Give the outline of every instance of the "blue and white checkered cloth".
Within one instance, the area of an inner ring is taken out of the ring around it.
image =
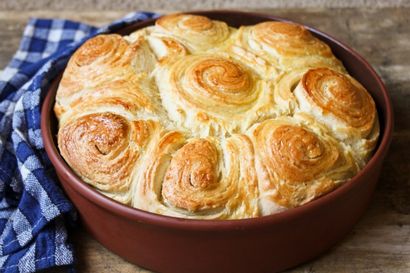
[[[64,68],[70,56],[85,40],[94,35],[115,30],[134,22],[152,18],[155,14],[144,12],[131,14],[105,27],[98,29],[92,26],[66,20],[48,19],[31,19],[26,27],[18,50],[9,64],[0,75],[0,272],[33,272],[54,266],[72,265],[74,260],[72,247],[67,240],[66,222],[74,215],[72,206],[58,186],[54,172],[45,152],[40,131],[40,116],[41,104],[50,81]]]

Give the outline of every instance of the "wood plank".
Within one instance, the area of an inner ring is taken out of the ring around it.
[[[310,8],[306,9],[282,9],[256,10],[284,17],[316,27],[340,39],[353,47],[369,61],[381,75],[387,86],[393,101],[396,119],[396,128],[392,145],[382,172],[382,176],[369,209],[363,218],[345,239],[320,258],[300,266],[287,272],[404,272],[410,272],[410,176],[409,172],[410,166],[410,81],[409,73],[410,63],[410,8],[385,8],[381,9],[363,8],[348,8],[338,9]],[[29,17],[56,17],[82,21],[97,25],[102,25],[127,13],[122,11],[98,12],[85,12],[73,11],[65,12],[48,11],[26,12],[0,12],[0,68],[6,64],[17,47],[25,24]],[[80,228],[73,232],[72,240],[75,244],[79,272],[149,272],[123,260],[103,247]],[[64,272],[60,269],[53,269],[48,272]]]
[[[318,0],[288,0],[284,1],[258,0],[232,0],[228,1],[212,0],[199,1],[193,0],[175,0],[171,1],[165,0],[158,0],[154,1],[148,0],[141,0],[137,1],[133,0],[114,1],[108,0],[88,1],[80,0],[60,1],[40,0],[33,1],[29,0],[20,0],[16,1],[0,1],[0,9],[7,10],[22,11],[26,11],[38,9],[64,10],[72,10],[83,11],[88,10],[109,11],[114,9],[123,10],[150,10],[160,8],[169,10],[183,8],[188,10],[209,9],[229,9],[236,8],[240,9],[247,8],[251,6],[256,6],[270,9],[277,8],[310,8],[320,6],[330,8],[363,7],[384,7],[410,6],[410,0],[391,0],[387,1],[383,0],[346,0],[342,1],[332,0],[328,1]]]

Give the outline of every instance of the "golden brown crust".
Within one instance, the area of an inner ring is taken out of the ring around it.
[[[255,217],[259,215],[259,210],[257,202],[258,191],[255,170],[252,143],[245,135],[236,135],[226,140],[226,143],[219,143],[214,139],[210,138],[206,139],[197,138],[186,141],[181,135],[175,132],[166,134],[158,140],[158,144],[153,145],[148,154],[153,155],[146,158],[145,167],[141,168],[135,192],[138,198],[134,199],[133,205],[138,208],[162,214],[187,218],[220,219],[235,219]]]
[[[269,153],[273,163],[273,167],[281,178],[282,177],[289,182],[300,182],[314,179],[317,175],[330,168],[338,158],[338,151],[335,147],[323,142],[314,134],[304,128],[288,125],[281,125],[273,133],[270,140],[271,145]]]
[[[295,119],[283,118],[267,120],[255,126],[250,133],[253,139],[257,156],[259,180],[261,194],[266,196],[277,204],[287,208],[295,207],[314,199],[337,187],[338,183],[356,171],[356,166],[349,153],[344,152],[335,139],[331,137],[325,128],[302,117]]]
[[[315,68],[307,71],[296,88],[294,92],[299,105],[298,111],[307,112],[331,128],[335,136],[347,144],[351,145],[356,158],[362,166],[366,162],[375,146],[378,137],[379,129],[377,113],[374,101],[370,95],[363,86],[351,77],[346,74],[335,71],[329,68]]]
[[[69,96],[83,88],[84,84],[82,80],[83,75],[79,72],[84,72],[91,73],[90,77],[99,75],[104,72],[100,66],[109,66],[118,64],[119,66],[128,65],[130,61],[129,54],[125,55],[124,54],[127,50],[128,46],[127,42],[119,35],[115,34],[111,34],[107,35],[99,35],[90,39],[81,46],[73,55],[70,59],[63,77],[60,83],[58,95],[62,97]],[[95,66],[91,64],[96,63]]]
[[[285,72],[275,78],[274,83],[274,93],[273,98],[275,103],[280,106],[281,111],[284,115],[288,115],[292,114],[296,109],[297,111],[298,102],[295,96],[295,90],[298,85],[306,72],[313,68],[319,67],[320,68],[324,68],[328,67],[337,72],[346,73],[345,69],[340,66],[333,66],[333,64],[325,62],[321,59],[319,59],[314,62],[310,62],[297,68]]]
[[[213,106],[217,105],[221,107],[235,109],[244,105],[247,106],[255,99],[254,90],[255,80],[250,73],[239,64],[223,57],[204,56],[191,60],[187,58],[172,68],[174,73],[171,76],[171,82],[179,96],[189,103],[195,104],[195,107],[204,109],[215,108],[214,111],[222,111],[224,110]],[[185,87],[179,86],[185,82]],[[190,91],[192,94],[185,94]],[[198,98],[193,97],[198,95]]]
[[[114,63],[119,62],[119,64],[127,64],[129,60],[125,58],[122,58],[127,48],[128,44],[123,40],[122,36],[115,34],[110,34],[106,35],[99,35],[85,42],[78,51],[77,50],[71,59],[73,63],[79,67],[87,66],[96,61],[99,61],[105,63]]]
[[[261,70],[263,77],[268,77],[273,73],[274,75],[281,71],[291,71],[295,69],[300,69],[304,67],[317,67],[325,62],[326,66],[341,67],[343,66],[333,55],[329,46],[315,37],[303,26],[291,23],[279,22],[264,22],[253,26],[245,26],[241,27],[236,34],[232,36],[232,44],[227,46],[229,51],[236,57],[253,66],[255,70]],[[274,67],[277,71],[273,71],[270,67]],[[263,63],[267,62],[269,66]]]
[[[328,45],[316,38],[303,26],[282,22],[267,22],[235,29],[223,22],[196,15],[174,14],[159,18],[155,25],[137,31],[125,37],[115,34],[99,35],[85,42],[70,59],[57,92],[54,110],[59,120],[58,144],[62,156],[80,177],[106,195],[125,204],[155,213],[178,217],[198,219],[239,219],[271,214],[306,203],[334,189],[356,173],[367,161],[376,143],[379,131],[376,108],[372,98],[360,84],[348,75],[341,62],[334,57]]]
[[[188,54],[188,50],[180,43],[174,40],[169,38],[164,37],[161,39],[165,47],[167,52],[165,56],[161,56],[158,61],[163,64],[164,63],[168,61],[172,61],[175,57],[184,56]]]
[[[172,36],[179,40],[193,51],[203,50],[218,46],[228,38],[230,34],[230,30],[226,23],[220,21],[212,20],[204,16],[184,14],[170,14],[172,15],[163,16],[155,22],[159,32]]]
[[[328,45],[327,45],[316,38],[303,26],[291,23],[279,22],[264,22],[253,26],[253,35],[254,39],[262,44],[275,50],[278,54],[288,56],[315,55],[320,55],[326,57],[331,57],[332,55],[331,51]]]
[[[376,110],[374,101],[365,89],[356,81],[350,77],[327,68],[310,69],[303,77],[301,82],[306,93],[313,102],[326,112],[330,112],[336,117],[352,127],[360,130],[363,136],[368,135],[374,125],[376,118]]]
[[[70,166],[87,182],[91,184],[100,190],[115,193],[123,193],[129,190],[133,168],[138,160],[143,149],[146,145],[154,131],[156,126],[155,122],[138,120],[130,121],[123,117],[113,113],[96,113],[74,118],[69,121],[59,130],[58,137],[59,148],[62,155]]]
[[[162,100],[163,104],[171,119],[181,126],[201,136],[210,135],[214,136],[229,133],[242,132],[262,116],[275,116],[275,106],[272,102],[268,83],[259,79],[257,75],[240,63],[225,55],[216,55],[202,54],[200,55],[189,55],[173,63],[160,67],[156,76],[156,81]]]
[[[166,172],[162,186],[162,197],[166,200],[173,206],[185,209],[194,212],[203,209],[207,209],[209,205],[203,197],[196,198],[195,193],[204,190],[211,190],[217,187],[218,172],[217,168],[218,158],[218,152],[214,146],[208,141],[202,139],[188,143],[175,153]]]
[[[107,35],[99,35],[89,40],[80,47],[73,55],[68,64],[61,81],[59,87],[56,97],[55,113],[59,119],[65,112],[84,102],[90,102],[99,97],[114,97],[125,103],[132,103],[128,107],[139,106],[146,107],[148,104],[148,97],[144,96],[144,92],[134,92],[143,85],[141,75],[150,73],[154,66],[154,56],[150,51],[147,43],[144,38],[139,39],[133,43],[128,43],[122,36],[115,34],[109,34]]]

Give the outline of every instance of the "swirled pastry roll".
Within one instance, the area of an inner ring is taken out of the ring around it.
[[[115,86],[116,90],[121,85],[128,89],[137,88],[142,85],[149,85],[146,75],[152,72],[156,61],[155,57],[144,38],[139,39],[133,43],[129,43],[119,35],[115,34],[99,35],[89,40],[78,49],[71,58],[63,75],[56,97],[56,103],[54,109],[57,117],[61,117],[66,111],[78,105],[80,101],[85,99],[84,96],[90,95],[94,97],[93,90],[98,89],[106,89],[102,85],[109,86]],[[117,93],[119,97],[127,97],[129,93],[127,94],[121,94]],[[147,91],[147,96],[152,95],[153,91]],[[127,88],[125,83],[130,84]],[[137,96],[142,97],[138,94],[134,95]]]
[[[104,113],[96,113],[75,117],[65,123],[60,129],[58,135],[58,143],[61,154],[67,162],[80,177],[85,181],[111,197],[124,203],[129,203],[131,199],[130,187],[136,164],[140,161],[141,155],[144,149],[158,129],[158,124],[152,121],[134,120],[130,120],[120,115],[114,113],[106,112]]]
[[[281,22],[264,22],[253,26],[241,27],[238,32],[234,43],[233,50],[239,52],[240,56],[244,56],[254,54],[254,58],[261,57],[266,60],[272,65],[281,70],[287,70],[299,67],[315,65],[318,62],[326,62],[333,66],[341,66],[340,62],[334,57],[328,45],[316,38],[303,26],[291,23]],[[237,46],[241,47],[245,53],[241,53],[240,50],[236,49]]]
[[[156,27],[154,31],[158,35],[171,37],[179,41],[191,51],[196,52],[214,48],[220,46],[224,41],[228,39],[231,33],[234,29],[230,27],[224,22],[213,20],[203,16],[183,14],[174,14],[170,15],[164,16],[157,20],[155,25]]]
[[[255,217],[259,215],[258,200],[258,190],[254,166],[253,147],[248,137],[241,135],[235,135],[220,143],[212,138],[195,138],[186,140],[182,134],[177,132],[170,132],[163,135],[151,148],[147,153],[139,173],[133,203],[135,207],[161,214],[186,218],[207,219],[234,219]]]
[[[378,137],[379,130],[378,119],[375,104],[371,96],[361,84],[346,74],[337,72],[328,68],[312,69],[305,73],[294,92],[299,104],[299,110],[305,112],[311,113],[317,120],[326,124],[338,138],[349,144],[353,144],[353,149],[359,160],[364,164],[374,147]]]
[[[276,110],[271,98],[271,91],[266,83],[260,79],[243,65],[223,55],[189,55],[172,64],[161,67],[156,76],[156,80],[161,96],[163,104],[172,120],[180,126],[187,128],[201,136],[231,134],[245,129],[258,119],[274,116]]]
[[[159,99],[158,94],[155,94],[156,86],[147,81],[140,81],[138,78],[131,76],[132,77],[109,81],[104,81],[99,84],[95,83],[95,86],[85,88],[66,100],[69,104],[64,113],[60,118],[61,125],[68,119],[74,115],[88,113],[114,111],[112,112],[120,113],[125,116],[131,116],[135,118],[139,117],[143,117],[147,119],[166,121],[166,114],[158,103]],[[152,93],[146,92],[151,91]]]
[[[305,119],[301,116],[297,118],[282,117],[277,119],[270,119],[255,125],[251,128],[249,133],[255,146],[256,160],[256,171],[258,175],[258,179],[262,212],[265,216],[292,207],[296,207],[316,198],[334,189],[342,182],[356,173],[357,167],[349,151],[345,149],[327,132],[326,128],[309,119]]]
[[[264,22],[253,26],[231,27],[223,22],[196,15],[175,14],[162,17],[153,25],[136,31],[125,37],[115,34],[99,35],[87,41],[73,54],[65,70],[57,92],[54,110],[59,121],[58,146],[64,159],[79,177],[105,195],[125,204],[154,213],[192,219],[241,219],[271,214],[302,205],[331,191],[353,176],[365,165],[376,145],[379,129],[375,104],[363,86],[351,77],[326,44],[315,37],[304,26],[282,22]]]

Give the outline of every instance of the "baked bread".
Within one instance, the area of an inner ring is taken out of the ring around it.
[[[155,25],[137,31],[125,37],[116,34],[98,35],[82,45],[71,58],[58,88],[54,110],[59,121],[58,144],[61,154],[74,171],[85,181],[102,193],[124,204],[155,213],[183,218],[206,219],[234,219],[249,218],[272,214],[302,205],[333,190],[352,177],[366,164],[376,145],[379,133],[378,117],[374,101],[364,87],[351,77],[326,44],[315,37],[303,26],[284,22],[264,22],[256,25],[233,28],[224,23],[201,16],[185,14],[174,14],[159,18]]]

